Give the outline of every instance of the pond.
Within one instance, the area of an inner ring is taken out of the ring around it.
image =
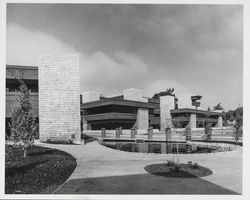
[[[176,154],[177,152],[177,146],[178,148],[178,153],[184,154],[199,153],[210,153],[228,151],[233,150],[229,147],[226,147],[218,145],[212,145],[206,144],[208,145],[200,144],[189,144],[184,142],[180,143],[158,142],[142,142],[138,143],[134,142],[128,142],[106,141],[101,141],[100,144],[109,148],[110,148],[122,151],[133,152],[151,153],[162,154]]]

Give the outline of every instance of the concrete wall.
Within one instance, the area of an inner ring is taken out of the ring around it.
[[[218,119],[218,123],[217,121],[216,127],[221,128],[223,127],[223,121],[222,116],[219,116]]]
[[[62,141],[72,139],[76,143],[80,143],[80,100],[79,96],[80,92],[79,61],[78,55],[70,54],[54,53],[48,52],[50,53],[43,53],[39,54],[39,127],[40,141],[46,141],[49,139]]]
[[[147,130],[149,127],[149,114],[148,109],[144,108],[138,108],[137,115],[136,126],[138,129],[142,129]]]
[[[100,100],[100,94],[99,92],[91,91],[86,91],[82,93],[82,103],[86,103],[94,101]]]
[[[197,128],[196,127],[196,114],[191,114],[190,116],[190,120],[189,124],[191,129]]]
[[[165,128],[169,126],[172,127],[172,120],[170,112],[171,109],[174,109],[175,105],[174,98],[173,96],[160,96],[160,120],[161,130],[165,130]]]
[[[123,95],[125,100],[130,100],[144,102],[148,102],[148,99],[147,98],[143,98],[143,95],[142,90],[134,88],[130,88],[132,89],[127,89],[123,91]]]

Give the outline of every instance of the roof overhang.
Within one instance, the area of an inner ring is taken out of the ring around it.
[[[143,102],[127,100],[123,100],[107,99],[103,99],[101,100],[95,101],[82,104],[81,105],[81,109],[85,109],[104,106],[110,105],[114,105],[127,106],[141,108],[150,108],[154,109],[160,107],[152,103]]]
[[[169,112],[171,112],[171,114],[178,113],[185,113],[200,114],[204,114],[215,115],[220,116],[223,114],[221,113],[215,112],[203,110],[193,109],[187,108],[183,108],[181,109],[173,109]]]

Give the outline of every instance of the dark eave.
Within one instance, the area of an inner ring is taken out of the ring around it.
[[[172,113],[170,114],[179,113],[189,113],[200,114],[204,114],[208,113],[210,115],[216,115],[218,116],[223,115],[221,113],[209,111],[194,109],[187,108],[184,108],[180,109],[174,109],[170,111]]]
[[[30,69],[34,70],[38,70],[38,67],[36,66],[29,66],[15,65],[6,65],[6,68],[9,69],[23,69],[23,70],[27,69],[31,70]]]
[[[122,113],[102,113],[100,114],[86,115],[85,118],[85,120],[90,121],[107,120],[121,120],[125,119],[132,120],[136,120],[137,116],[136,114]]]
[[[135,101],[127,100],[123,100],[107,99],[103,99],[101,100],[95,101],[82,104],[81,105],[81,109],[84,109],[98,107],[110,105],[114,105],[127,106],[141,108],[150,108],[154,109],[159,107],[158,106],[154,104],[150,103]]]

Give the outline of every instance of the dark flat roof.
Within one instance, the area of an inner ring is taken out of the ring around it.
[[[126,100],[107,99],[106,99],[102,99],[102,100],[95,101],[82,104],[81,105],[81,109],[91,108],[104,106],[111,105],[115,105],[126,106],[142,108],[158,108],[158,106],[154,104],[150,103],[136,101]]]
[[[14,69],[29,69],[38,70],[38,67],[36,66],[30,66],[16,65],[6,65],[6,69],[7,68],[11,69],[9,68]]]
[[[191,113],[198,114],[198,113],[202,114],[209,113],[211,115],[222,115],[221,113],[209,111],[203,110],[193,109],[187,108],[184,108],[180,109],[175,109],[171,110],[171,113]]]

